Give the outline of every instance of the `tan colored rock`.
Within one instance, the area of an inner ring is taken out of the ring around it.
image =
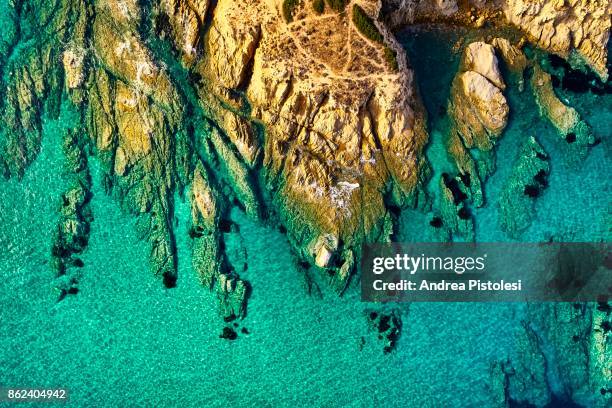
[[[161,0],[161,8],[164,14],[168,17],[168,21],[172,29],[172,39],[176,49],[178,49],[185,64],[190,65],[195,60],[200,39],[200,29],[206,17],[206,13],[209,6],[209,0]]]
[[[321,268],[325,268],[329,266],[332,260],[334,253],[338,247],[338,238],[330,234],[326,234],[319,237],[316,241],[313,246],[313,256],[315,260],[315,265]]]
[[[220,0],[215,10],[207,44],[207,61],[203,70],[210,83],[235,90],[245,86],[252,118],[265,124],[263,161],[270,178],[280,184],[275,196],[290,232],[298,236],[302,247],[322,236],[333,236],[349,245],[365,235],[382,232],[386,213],[382,193],[392,182],[398,201],[415,195],[424,166],[421,153],[427,138],[424,113],[415,90],[413,74],[407,69],[402,49],[383,27],[378,26],[386,39],[384,45],[367,40],[352,24],[350,9],[337,15],[325,14],[319,17],[307,6],[291,24],[287,24],[281,14],[282,0],[270,0],[260,2]],[[226,130],[230,139],[247,162],[257,148],[248,138],[233,136]],[[332,255],[330,248],[321,247],[315,254],[308,254],[317,264],[324,265]],[[399,70],[393,73],[385,57],[386,46],[396,50]],[[376,0],[359,1],[363,9],[375,16],[380,6]],[[227,94],[220,90],[215,90],[221,99],[227,99]]]
[[[70,48],[65,51],[64,52],[62,60],[66,77],[66,86],[70,89],[78,88],[84,82],[84,69],[83,65],[84,57],[84,51],[76,48]]]
[[[509,110],[507,102],[500,89],[488,81],[484,76],[472,71],[468,71],[461,75],[461,83],[464,94],[469,98],[468,103],[472,103],[476,115],[482,124],[491,135],[499,135],[507,123],[507,118]]]
[[[557,128],[560,133],[565,134],[569,133],[581,121],[578,112],[573,108],[564,104],[557,96],[554,91],[551,80],[550,75],[545,72],[537,65],[535,65],[531,83],[537,103],[541,110],[541,114],[550,120],[553,125]]]
[[[495,86],[503,90],[505,86],[499,67],[497,58],[495,54],[495,50],[492,45],[482,42],[473,42],[466,47],[463,56],[462,64],[465,71],[473,71],[480,74],[491,82]]]
[[[115,118],[117,123],[119,139],[119,144],[130,159],[129,160],[135,161],[149,153],[151,149],[151,138],[155,127],[153,118],[149,116],[149,112],[146,99],[144,99],[134,90],[126,86],[119,82],[117,84],[115,106]]]
[[[250,122],[246,119],[229,110],[225,110],[220,116],[221,127],[225,130],[229,138],[240,154],[248,166],[252,168],[256,163],[261,151],[257,137],[254,129]]]
[[[608,0],[574,0],[560,1],[538,0],[507,0],[502,4],[506,19],[528,34],[531,40],[535,41],[539,46],[579,65],[580,61],[570,58],[573,50],[577,50],[577,56],[596,72],[605,81],[608,75],[606,66],[607,58],[607,44],[609,40],[611,23],[612,3]]]
[[[558,55],[568,60],[576,67],[589,66],[606,82],[608,75],[606,66],[611,24],[612,4],[609,0],[502,0],[487,1],[479,0],[457,2],[444,0],[428,1],[384,0],[390,9],[388,18],[395,28],[416,21],[441,21],[478,27],[486,20],[495,20],[498,26],[512,24],[527,35],[530,41],[547,51]],[[455,2],[459,7],[454,7]]]
[[[151,97],[160,103],[170,107],[177,102],[177,97],[167,73],[155,63],[149,51],[138,35],[138,21],[132,13],[128,2],[117,0],[110,0],[100,4],[93,26],[94,47],[98,56],[108,70],[138,92]]]
[[[536,65],[531,80],[531,88],[534,94],[537,105],[539,106],[541,115],[549,120],[557,130],[562,144],[569,151],[563,156],[566,162],[573,165],[579,165],[582,158],[584,158],[595,141],[595,137],[589,124],[583,120],[575,109],[567,105],[560,100],[554,91],[550,75],[542,70],[538,65]]]
[[[114,173],[120,176],[124,175],[127,169],[128,164],[128,159],[125,152],[123,148],[117,147],[115,152],[114,165]]]
[[[498,38],[493,39],[492,44],[499,53],[510,69],[514,71],[521,72],[525,69],[528,63],[526,58],[522,51],[518,47],[514,45],[507,39],[498,37]]]
[[[216,227],[217,218],[219,215],[219,205],[216,198],[211,189],[206,174],[200,169],[196,169],[193,174],[192,195],[192,201],[194,204],[192,217],[194,220],[194,224],[202,223],[208,228],[212,230]]]
[[[460,135],[467,148],[477,147],[482,150],[490,150],[497,139],[501,134],[507,123],[509,111],[509,106],[502,92],[505,87],[492,46],[481,42],[477,42],[469,45],[465,50],[459,72],[453,82],[451,93],[450,110],[456,130]]]
[[[205,53],[211,57],[207,59],[209,74],[215,80],[215,84],[229,89],[236,88],[242,84],[246,78],[248,64],[252,59],[261,34],[258,18],[259,10],[270,6],[256,2],[249,2],[221,0],[217,4],[214,11],[213,21],[208,33]]]

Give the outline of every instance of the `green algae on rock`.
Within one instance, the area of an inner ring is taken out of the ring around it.
[[[77,129],[66,129],[63,148],[66,159],[66,170],[69,181],[70,187],[61,197],[60,215],[51,250],[52,258],[51,264],[58,279],[59,300],[63,299],[66,294],[78,292],[78,270],[84,265],[77,256],[85,250],[88,243],[90,227],[93,217],[89,204],[91,197],[91,178],[89,173],[86,152],[87,141],[78,127]]]
[[[534,137],[529,137],[524,144],[515,163],[512,173],[507,181],[498,201],[500,212],[499,221],[501,228],[512,236],[516,236],[530,225],[534,217],[534,201],[547,186],[547,178],[550,171],[547,154],[539,144]]]

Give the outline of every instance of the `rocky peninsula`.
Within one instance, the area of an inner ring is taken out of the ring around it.
[[[175,219],[176,200],[182,197],[191,207],[192,265],[203,286],[216,292],[222,317],[227,321],[245,317],[250,287],[225,252],[230,210],[237,207],[254,219],[284,230],[300,264],[317,272],[339,293],[345,291],[356,271],[363,243],[392,241],[398,211],[409,208],[434,213],[431,224],[446,238],[476,239],[472,210],[492,200],[500,205],[503,226],[512,236],[531,224],[533,205],[549,171],[546,152],[534,138],[524,147],[501,199],[486,196],[483,186],[495,170],[495,149],[513,113],[507,100],[508,72],[530,88],[543,118],[555,126],[561,142],[571,144],[571,156],[580,161],[597,142],[587,121],[554,93],[552,72],[543,61],[554,55],[572,70],[589,73],[598,89],[609,89],[608,46],[612,6],[607,0],[432,0],[158,0],[144,3],[133,0],[17,0],[3,3],[1,11],[9,23],[0,37],[1,102],[0,171],[5,178],[21,178],[41,150],[44,118],[71,117],[65,127],[65,170],[74,183],[58,200],[60,217],[52,239],[52,265],[62,297],[78,293],[80,254],[86,250],[92,222],[90,161],[99,162],[105,191],[137,218],[137,229],[149,246],[150,269],[168,289],[178,284]],[[462,44],[460,67],[453,80],[446,109],[449,125],[444,147],[455,171],[445,173],[428,189],[433,173],[424,153],[429,139],[428,118],[411,64],[393,32],[413,24],[472,28],[495,27],[496,35]],[[597,331],[584,340],[586,356],[601,355],[609,342]],[[610,370],[599,363],[587,374],[593,388],[610,376]],[[505,383],[518,381],[508,370],[509,363],[492,373]],[[592,308],[578,311],[593,322],[602,320],[604,313]],[[569,307],[562,312],[570,326],[577,312]],[[396,323],[387,347],[395,343],[401,324]]]

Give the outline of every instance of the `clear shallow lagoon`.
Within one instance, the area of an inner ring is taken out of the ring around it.
[[[168,290],[151,274],[147,265],[148,245],[137,238],[134,217],[123,213],[114,199],[105,195],[93,160],[93,223],[79,283],[79,293],[58,303],[48,260],[61,192],[66,188],[62,175],[60,121],[46,121],[43,151],[21,180],[0,181],[0,338],[0,385],[66,387],[72,392],[70,406],[352,406],[413,406],[417,407],[490,406],[487,384],[491,363],[519,354],[514,336],[526,311],[523,305],[495,304],[427,304],[395,305],[402,311],[403,331],[396,351],[385,356],[374,334],[369,333],[364,311],[373,305],[361,303],[355,286],[342,298],[325,292],[322,299],[308,295],[284,234],[246,218],[239,210],[231,214],[240,227],[240,235],[227,240],[246,250],[248,270],[240,275],[253,284],[247,317],[242,324],[251,333],[231,342],[218,337],[224,325],[217,313],[214,296],[201,287],[191,267],[187,224],[189,212],[185,203],[177,207],[179,266],[178,287]],[[506,179],[521,140],[534,132],[551,156],[552,170],[548,187],[536,203],[537,219],[521,239],[528,241],[554,239],[582,241],[610,240],[610,155],[610,97],[576,96],[576,101],[604,142],[593,149],[580,168],[567,168],[556,148],[554,129],[537,118],[530,92],[511,95],[513,118],[498,148],[498,170],[485,186],[489,204],[476,212],[478,241],[508,240],[497,227],[497,210],[494,199]],[[425,97],[428,108],[445,101],[455,70],[449,53],[432,37],[430,51],[423,60],[412,60],[423,93],[430,93],[434,102]],[[406,210],[398,238],[417,241],[431,239],[421,233],[430,217]],[[433,122],[433,142],[428,154],[438,172],[446,166],[435,142],[442,135]],[[410,55],[414,44],[403,38]]]

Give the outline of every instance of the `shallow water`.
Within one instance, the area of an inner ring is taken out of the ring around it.
[[[239,258],[245,251],[248,270],[240,275],[253,285],[247,317],[241,325],[250,331],[232,342],[218,337],[224,325],[217,315],[215,298],[201,287],[190,265],[187,204],[179,202],[175,214],[178,225],[179,285],[170,291],[151,275],[147,263],[149,247],[136,236],[134,217],[123,213],[115,200],[105,195],[92,158],[94,186],[91,204],[95,218],[80,277],[78,294],[58,303],[48,262],[59,198],[66,186],[62,176],[61,119],[46,122],[43,150],[21,181],[0,182],[0,291],[0,385],[67,387],[71,394],[70,406],[347,406],[351,407],[390,406],[490,406],[488,386],[490,364],[519,354],[514,337],[526,308],[517,304],[434,304],[388,305],[400,309],[405,327],[395,352],[385,355],[375,335],[369,332],[364,312],[373,305],[361,303],[355,286],[342,298],[324,291],[323,298],[307,295],[302,273],[297,268],[284,234],[250,219],[236,209],[231,216],[240,227],[240,234],[228,237],[229,252]],[[486,185],[487,206],[476,211],[478,241],[502,241],[510,239],[499,230],[495,200],[512,166],[520,141],[534,132],[550,154],[553,168],[547,189],[536,205],[537,219],[520,240],[535,241],[550,239],[583,241],[610,240],[610,157],[604,152],[610,141],[610,99],[578,101],[591,112],[588,118],[603,139],[578,169],[567,168],[556,146],[553,128],[536,118],[530,93],[509,92],[514,116],[498,148],[498,169]],[[423,59],[411,58],[430,113],[445,103],[457,61],[443,45],[449,39],[424,36],[418,40],[432,46],[417,50]],[[401,217],[400,239],[416,241],[433,239],[423,233],[430,216],[406,210]],[[427,153],[437,175],[449,165],[440,144],[442,115],[432,115],[432,144]],[[400,37],[411,55],[416,46],[407,36]]]

